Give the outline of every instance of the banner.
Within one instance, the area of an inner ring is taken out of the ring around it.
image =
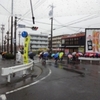
[[[25,38],[24,47],[24,61],[23,59],[24,64],[28,63],[29,59],[28,61],[28,52],[30,40],[30,36],[28,36]]]
[[[90,28],[88,29],[86,29],[86,46],[85,46],[86,48],[86,52],[91,53],[99,53],[100,51],[100,29],[96,29]]]

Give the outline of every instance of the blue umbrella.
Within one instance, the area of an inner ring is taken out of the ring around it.
[[[55,54],[54,53],[50,56],[53,57],[54,57]]]
[[[59,56],[59,54],[57,52],[54,56],[54,58],[58,58]]]
[[[43,56],[46,57],[50,54],[48,52],[44,52]]]

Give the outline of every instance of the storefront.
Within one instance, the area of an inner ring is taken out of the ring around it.
[[[63,36],[65,37],[62,37],[61,41],[63,41],[61,43],[63,44],[61,45],[62,47],[63,50],[64,48],[64,52],[67,48],[71,54],[71,52],[80,52],[84,53],[85,51],[85,33],[80,33],[82,34],[75,34],[68,36],[67,34],[67,37]]]

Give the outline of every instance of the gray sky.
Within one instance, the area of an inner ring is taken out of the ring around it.
[[[33,8],[35,19],[35,24],[33,25],[31,18],[32,14],[31,13],[30,0],[13,0],[13,15],[14,17],[15,15],[19,18],[21,18],[22,19],[18,21],[18,24],[23,24],[27,26],[37,26],[40,28],[36,31],[32,31],[31,29],[25,28],[18,28],[17,31],[17,35],[19,31],[26,31],[29,33],[43,33],[50,34],[51,25],[51,21],[49,16],[49,12],[51,9],[50,5],[54,4],[53,15],[53,19],[54,17],[53,24],[53,28],[55,29],[53,32],[54,37],[55,35],[66,34],[70,34],[78,32],[83,31],[86,29],[84,28],[90,27],[99,28],[100,22],[100,0],[32,0]],[[9,19],[11,15],[11,2],[12,0],[0,0],[0,25],[3,24],[5,25],[5,32],[7,31],[10,25]]]

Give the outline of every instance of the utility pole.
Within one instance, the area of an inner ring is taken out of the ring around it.
[[[53,8],[54,8],[53,4],[49,6],[51,7],[51,9],[49,13],[49,16],[51,16],[50,20],[51,18],[51,36],[50,47],[50,51],[52,54],[52,43],[53,31]]]
[[[3,47],[4,49],[3,45],[4,39],[3,41],[4,32],[4,28],[5,30],[3,23],[1,28],[2,34],[2,53],[3,51]]]
[[[14,31],[15,29],[14,34],[14,51],[15,61],[16,59],[16,36],[17,24],[17,17],[15,17],[15,23],[14,24],[15,28]]]
[[[11,55],[13,52],[13,0],[12,0],[11,9]]]

